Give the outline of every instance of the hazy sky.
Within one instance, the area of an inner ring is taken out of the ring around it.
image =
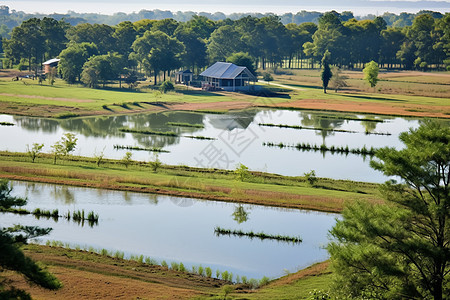
[[[52,0],[40,1],[18,0],[12,1],[0,1],[0,5],[5,5],[9,6],[11,10],[24,11],[30,13],[38,12],[43,13],[65,13],[70,10],[78,12],[89,12],[111,14],[118,12],[123,12],[128,13],[145,9],[150,10],[157,9],[174,11],[215,12],[219,11],[224,13],[241,12],[271,12],[279,14],[290,12],[294,13],[302,10],[313,11],[326,11],[335,10],[339,11],[349,10],[353,11],[355,15],[378,14],[382,14],[387,11],[395,13],[406,12],[416,12],[423,9],[427,9],[444,12],[450,12],[450,1],[381,1],[359,0],[280,0],[230,0],[226,1],[222,0],[109,0],[75,0],[70,1]]]

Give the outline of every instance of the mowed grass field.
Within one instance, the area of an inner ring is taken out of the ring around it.
[[[142,82],[137,90],[108,85],[104,88],[92,89],[84,87],[80,84],[70,85],[58,79],[53,86],[46,81],[41,85],[35,80],[24,78],[13,82],[7,72],[0,73],[0,113],[47,117],[63,117],[93,115],[126,114],[168,109],[222,111],[258,106],[269,107],[297,108],[390,114],[450,118],[450,73],[398,72],[380,73],[380,83],[374,88],[370,88],[364,80],[362,72],[350,71],[343,72],[348,78],[348,87],[336,93],[330,85],[328,94],[324,94],[321,85],[319,70],[287,70],[283,75],[274,75],[275,82],[265,85],[266,89],[278,91],[278,95],[267,97],[260,94],[256,95],[227,92],[207,92],[183,86],[177,86],[175,91],[164,94],[155,89],[149,82]],[[282,88],[276,86],[276,84],[284,84]]]

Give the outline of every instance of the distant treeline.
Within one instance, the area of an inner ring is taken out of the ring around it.
[[[246,66],[252,71],[257,68],[316,68],[327,49],[331,54],[331,64],[349,69],[359,68],[371,60],[378,62],[382,68],[423,69],[442,69],[450,65],[450,13],[443,14],[431,12],[416,14],[411,22],[406,20],[412,15],[400,14],[404,21],[395,23],[413,24],[405,27],[390,27],[384,17],[376,17],[371,20],[356,20],[351,12],[338,13],[334,11],[316,15],[318,23],[311,22],[283,24],[283,18],[273,15],[259,17],[247,16],[234,20],[229,18],[217,21],[195,14],[189,21],[178,21],[172,18],[155,20],[154,12],[148,15],[142,12],[142,19],[134,22],[124,21],[116,25],[81,23],[75,26],[68,23],[66,18],[31,18],[14,28],[9,39],[3,39],[4,67],[15,67],[30,70],[40,68],[45,60],[56,57],[60,58],[58,73],[69,83],[82,81],[90,88],[121,77],[132,87],[138,78],[136,72],[144,72],[149,76],[153,75],[155,85],[158,74],[167,74],[180,68],[191,69],[197,74],[207,66],[217,61],[227,61]],[[311,17],[314,13],[300,12]]]

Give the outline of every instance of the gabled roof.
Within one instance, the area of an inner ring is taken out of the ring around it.
[[[176,73],[179,74],[193,74],[193,71],[192,73],[189,69],[187,70],[182,70]]]
[[[234,65],[236,64],[221,62],[217,62],[211,66],[205,70],[205,71],[200,74],[202,76],[223,79],[234,79],[238,76],[243,72],[245,72],[251,79],[255,79],[254,75],[245,67]]]
[[[57,58],[52,58],[54,59],[51,59],[43,63],[43,65],[48,65],[59,62],[61,60]]]

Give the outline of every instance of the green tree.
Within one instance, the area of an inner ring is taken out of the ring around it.
[[[123,164],[124,164],[127,169],[128,167],[132,162],[132,153],[130,152],[126,152],[124,156],[121,161],[122,163]]]
[[[114,37],[115,29],[109,25],[101,24],[95,24],[83,23],[70,28],[67,32],[67,36],[70,42],[75,43],[94,43],[97,47],[100,54],[106,54],[111,51],[115,51],[116,47],[116,40]]]
[[[196,32],[195,28],[192,28],[185,25],[180,25],[174,34],[177,39],[184,44],[186,50],[182,57],[182,61],[184,66],[192,68],[194,72],[196,67],[198,70],[206,65],[206,56],[207,58],[206,49],[206,44],[205,40],[201,38],[200,34]]]
[[[88,86],[92,88],[96,88],[99,82],[102,82],[104,87],[108,80],[112,80],[117,79],[122,72],[124,67],[125,63],[122,56],[116,53],[109,53],[106,55],[102,55],[94,56],[90,57],[83,67],[83,71],[81,75],[81,80]]]
[[[58,158],[63,155],[64,151],[64,148],[60,141],[57,141],[56,143],[51,146],[51,153],[53,156],[53,163],[56,164]]]
[[[25,256],[20,248],[29,238],[33,238],[48,234],[52,228],[44,228],[16,225],[14,227],[6,228],[0,228],[0,267],[4,270],[9,270],[17,272],[25,276],[26,279],[45,288],[54,290],[59,288],[63,285],[54,276],[47,271],[43,269],[31,259]],[[7,180],[0,180],[0,207],[6,209],[13,206],[22,206],[26,204],[26,199],[14,197],[9,194],[12,190]],[[30,295],[23,290],[17,289],[13,287],[7,288],[4,286],[5,280],[0,280],[0,299],[31,299]]]
[[[75,135],[76,134],[70,133],[65,133],[62,137],[60,141],[63,150],[62,153],[65,156],[69,155],[69,154],[75,150],[77,141],[78,140]]]
[[[249,168],[241,163],[239,163],[236,167],[235,172],[234,170],[235,175],[235,179],[238,181],[244,182],[246,180],[251,177],[251,173],[249,172]]]
[[[247,67],[247,68],[252,74],[256,76],[256,72],[255,67],[254,58],[252,57],[247,53],[242,52],[238,52],[233,54],[225,60],[228,62],[235,64],[235,65]]]
[[[72,43],[65,49],[59,54],[60,60],[58,65],[58,69],[62,76],[65,81],[69,83],[75,83],[76,81],[81,79],[81,74],[83,70],[83,66],[90,57],[98,54],[97,46],[92,43],[83,43],[79,44],[75,43]]]
[[[400,134],[400,140],[405,144],[405,148],[401,150],[386,147],[379,150],[376,155],[378,160],[370,162],[373,168],[382,172],[387,176],[394,176],[402,181],[390,180],[383,185],[381,191],[387,201],[383,204],[369,204],[363,201],[349,206],[343,211],[342,220],[338,220],[331,232],[334,240],[327,246],[336,276],[335,288],[349,298],[392,299],[442,299],[449,295],[450,269],[450,192],[449,188],[450,168],[450,128],[436,121],[426,120],[419,127]]]
[[[38,157],[41,151],[45,144],[33,143],[31,149],[27,143],[27,153],[30,157],[32,161],[32,163],[34,163],[36,158]]]
[[[120,23],[115,27],[115,31],[112,35],[116,42],[116,46],[114,50],[125,57],[128,57],[132,50],[131,47],[136,38],[137,32],[135,26],[129,21],[125,21]]]
[[[38,61],[42,63],[45,50],[45,40],[41,28],[41,20],[37,18],[30,18],[29,20],[25,21],[19,26],[14,28],[11,35],[11,40],[4,40],[4,49],[6,58],[11,59],[14,63],[18,63],[22,57],[28,59],[28,68],[30,72],[32,69],[32,62],[36,63]]]
[[[364,69],[363,70],[364,76],[364,80],[365,80],[369,83],[371,87],[375,87],[377,85],[378,79],[379,68],[377,63],[374,61],[370,61],[372,62],[367,63]]]
[[[333,57],[341,57],[343,52],[344,39],[345,37],[343,33],[344,31],[344,27],[341,22],[337,13],[335,12],[328,12],[319,18],[319,22],[318,29],[314,33],[312,37],[313,42],[308,42],[303,45],[305,54],[312,57],[316,59],[320,59],[320,55],[327,50],[333,53]],[[334,60],[332,63],[336,63]]]
[[[178,27],[179,25],[177,21],[171,18],[165,18],[167,19],[158,20],[154,23],[151,30],[154,31],[159,31],[163,32],[169,36],[173,36],[175,31]]]
[[[324,92],[325,94],[329,83],[329,82],[333,75],[329,64],[330,58],[330,52],[327,50],[324,54],[322,60],[322,65],[321,78]]]
[[[154,74],[154,84],[157,85],[157,75],[163,70],[165,78],[165,71],[173,70],[181,66],[181,58],[185,50],[184,45],[175,38],[170,37],[162,31],[146,31],[143,37],[137,39],[133,44],[133,49],[136,54],[137,58],[141,64],[149,74],[152,70]]]
[[[208,41],[207,50],[208,55],[211,62],[224,61],[234,53],[241,51],[244,47],[244,43],[241,41],[242,33],[234,27],[229,25],[224,26],[220,27],[214,31]]]

